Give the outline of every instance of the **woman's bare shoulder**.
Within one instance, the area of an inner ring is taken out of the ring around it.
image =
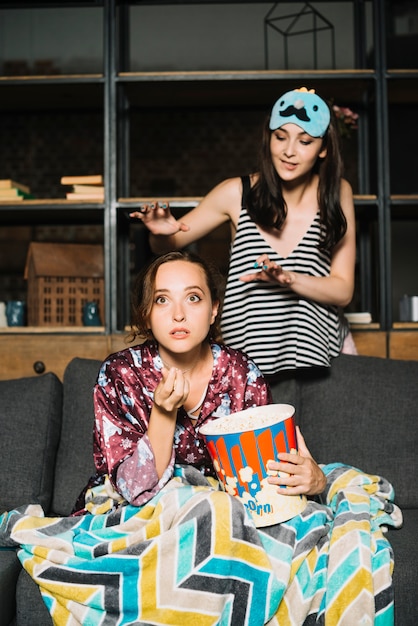
[[[352,187],[348,180],[347,180],[343,178],[341,180],[340,189],[340,193],[342,198],[345,197],[352,197],[353,195]]]
[[[241,195],[242,191],[242,181],[241,177],[232,177],[223,180],[214,187],[210,193],[227,194],[233,196],[237,194]]]
[[[242,181],[240,177],[233,177],[224,180],[217,184],[207,195],[202,201],[200,206],[207,208],[211,207],[214,210],[227,215],[234,222],[236,222],[241,207],[242,191]]]

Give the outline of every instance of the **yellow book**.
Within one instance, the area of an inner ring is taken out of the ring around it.
[[[14,189],[18,189],[23,192],[27,194],[30,194],[30,190],[29,186],[23,184],[12,180],[10,179],[1,179],[0,182],[0,190]]]
[[[29,199],[34,197],[29,193],[27,193],[17,188],[0,188],[0,201],[9,200],[22,200],[26,198]]]
[[[102,175],[88,175],[84,176],[63,176],[61,179],[61,184],[66,185],[82,184],[91,185],[103,185],[104,183]]]
[[[104,194],[104,186],[98,185],[90,185],[76,184],[74,185],[73,186],[73,193],[82,194],[96,194],[100,193],[100,192]]]
[[[66,199],[71,200],[76,202],[78,201],[82,201],[86,200],[90,201],[94,200],[95,201],[104,201],[104,192],[100,192],[96,194],[92,193],[87,193],[85,194],[69,192],[66,195]]]

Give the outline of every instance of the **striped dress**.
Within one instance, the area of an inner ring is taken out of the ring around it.
[[[231,245],[230,262],[222,315],[222,334],[226,344],[246,352],[256,363],[265,375],[273,375],[282,370],[320,366],[330,367],[330,359],[340,354],[343,339],[338,307],[320,304],[300,296],[287,287],[260,281],[245,283],[238,279],[242,275],[256,272],[254,265],[256,258],[262,254],[267,254],[270,260],[282,266],[284,270],[294,271],[314,276],[327,276],[330,272],[331,254],[318,249],[321,227],[318,213],[301,241],[287,258],[280,256],[266,241],[244,207],[242,207],[235,237]]]

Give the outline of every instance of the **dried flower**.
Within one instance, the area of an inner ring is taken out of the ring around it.
[[[336,118],[338,127],[341,137],[346,137],[350,139],[352,130],[356,130],[358,126],[357,123],[359,116],[358,114],[353,112],[350,108],[346,107],[342,107],[337,105],[332,106]]]

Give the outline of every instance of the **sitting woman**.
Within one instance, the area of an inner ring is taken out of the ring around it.
[[[214,341],[219,338],[217,315],[219,306],[218,286],[220,282],[201,260],[189,253],[173,252],[156,259],[145,273],[138,276],[134,307],[134,337],[149,337],[144,343],[111,355],[102,366],[94,394],[96,424],[94,442],[94,451],[97,474],[92,480],[91,487],[109,477],[118,503],[121,494],[128,503],[138,506],[144,504],[172,478],[174,463],[193,466],[205,475],[216,477],[200,428],[208,421],[220,416],[271,402],[270,390],[257,366],[241,352]],[[288,470],[291,478],[279,482],[288,486],[286,493],[318,494],[326,487],[324,474],[310,456],[300,436],[301,455],[293,459],[290,468],[273,462],[271,470]],[[87,502],[87,510],[92,510],[92,502]],[[277,477],[270,480],[279,484]]]
[[[341,624],[374,623],[381,626],[393,623],[392,552],[379,527],[395,523],[390,515],[395,506],[387,500],[392,490],[385,480],[339,464],[318,467],[298,430],[299,454],[282,454],[268,465],[273,475],[268,478],[281,494],[310,496],[304,510],[288,521],[258,529],[240,500],[220,490],[200,428],[209,421],[246,408],[272,403],[269,387],[255,364],[245,354],[222,344],[217,334],[218,294],[216,277],[201,259],[187,253],[173,252],[154,260],[138,280],[134,308],[134,335],[146,341],[109,356],[101,366],[94,392],[95,419],[94,442],[95,474],[77,502],[74,515],[68,518],[44,518],[37,505],[0,516],[0,547],[20,546],[19,558],[39,586],[55,624],[190,624],[252,626],[267,624]]]

